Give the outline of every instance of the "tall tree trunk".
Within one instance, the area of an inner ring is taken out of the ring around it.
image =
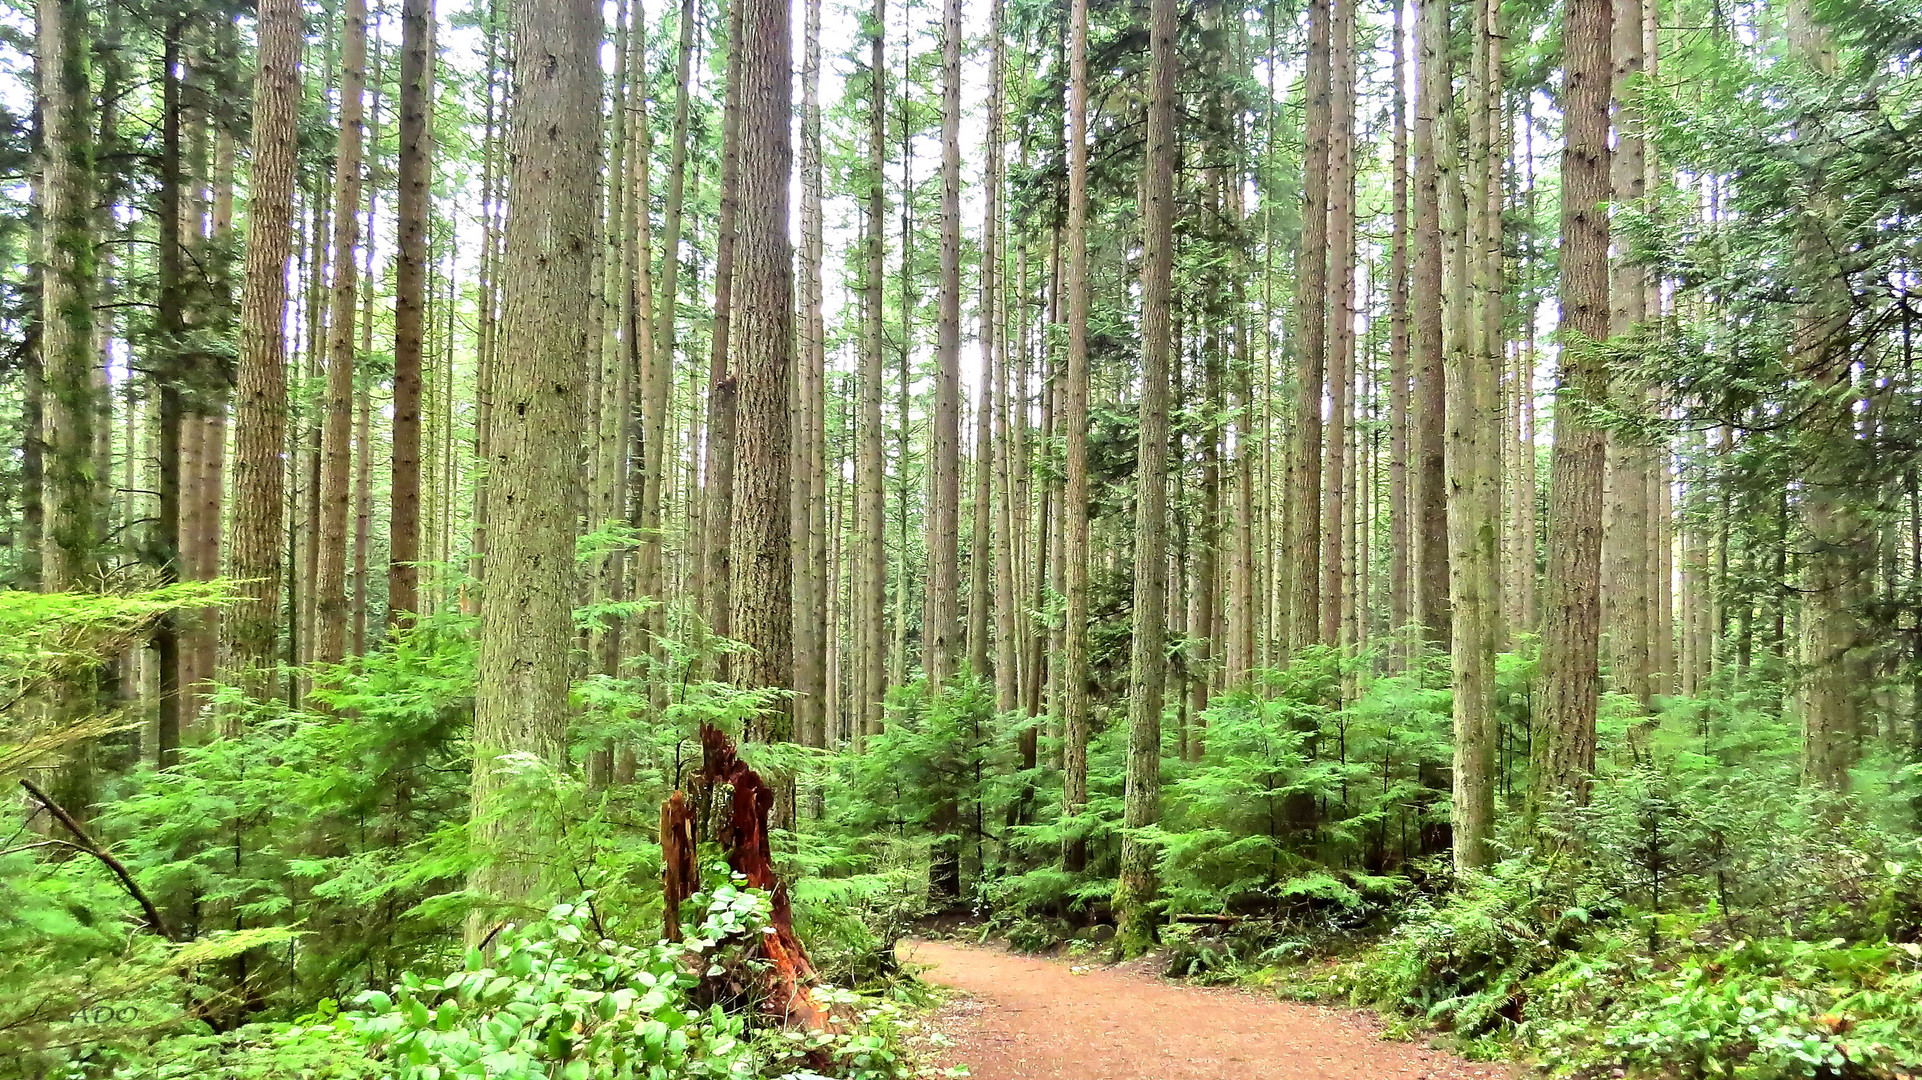
[[[822,0],[807,0],[802,77],[803,90],[801,167],[803,248],[801,261],[802,361],[797,398],[795,448],[796,474],[791,502],[795,544],[794,597],[795,705],[797,734],[807,746],[828,746],[826,708],[826,644],[836,630],[825,596],[826,560],[825,537],[828,530],[825,471],[825,328],[823,310],[822,114],[819,100],[821,61],[820,31]]]
[[[1504,354],[1501,332],[1500,161],[1495,142],[1500,112],[1498,0],[1475,0],[1470,38],[1471,62],[1466,170],[1468,247],[1472,294],[1466,363],[1449,373],[1448,510],[1451,554],[1452,674],[1454,736],[1454,862],[1458,872],[1479,869],[1492,863],[1498,726],[1495,708],[1495,664],[1501,630],[1499,472],[1503,429],[1499,390]]]
[[[421,408],[427,261],[427,220],[432,148],[428,109],[433,57],[429,46],[434,0],[403,0],[397,200],[398,242],[395,269],[395,336],[388,599],[389,621],[404,626],[421,610],[419,597],[421,454]],[[485,386],[483,396],[484,422],[491,423],[492,386]]]
[[[1140,953],[1152,943],[1154,933],[1152,904],[1156,895],[1155,846],[1139,832],[1159,821],[1161,717],[1166,673],[1165,630],[1167,482],[1166,461],[1169,441],[1168,386],[1171,347],[1175,154],[1176,150],[1177,6],[1174,0],[1152,0],[1149,19],[1150,53],[1143,246],[1142,316],[1143,364],[1137,480],[1132,700],[1130,706],[1122,851],[1114,904],[1119,920],[1117,939],[1125,953]]]
[[[1413,453],[1418,465],[1411,486],[1414,506],[1410,516],[1414,615],[1432,645],[1446,646],[1450,637],[1448,535],[1446,525],[1447,498],[1445,468],[1446,397],[1443,370],[1443,266],[1438,128],[1446,123],[1450,95],[1449,18],[1447,0],[1417,0],[1417,92],[1413,132],[1414,198],[1413,332],[1411,342],[1415,368]]]
[[[1648,475],[1652,458],[1643,432],[1618,427],[1607,434],[1603,548],[1607,586],[1604,595],[1604,629],[1609,644],[1611,687],[1646,707],[1651,703],[1650,658],[1651,571],[1647,538],[1650,520]],[[1611,207],[1618,212],[1640,209],[1645,189],[1642,90],[1644,81],[1640,0],[1616,0],[1612,31],[1615,146],[1611,162]],[[1646,270],[1626,249],[1627,237],[1618,235],[1610,276],[1610,335],[1627,340],[1639,331],[1646,316]],[[1641,417],[1647,410],[1647,388],[1627,372],[1614,380],[1614,406],[1626,416]]]
[[[1389,368],[1390,449],[1389,462],[1389,593],[1388,628],[1395,633],[1401,632],[1414,616],[1411,592],[1412,502],[1409,480],[1410,424],[1409,191],[1404,4],[1394,5],[1392,41],[1393,87],[1391,157],[1390,353]],[[1391,663],[1398,667],[1405,660],[1405,651],[1398,643],[1392,647]]]
[[[1598,682],[1600,545],[1605,436],[1594,420],[1607,397],[1607,368],[1600,344],[1608,338],[1609,150],[1607,137],[1613,0],[1570,0],[1566,17],[1560,285],[1562,372],[1556,400],[1547,548],[1548,560],[1542,615],[1541,681],[1531,748],[1531,816],[1551,809],[1557,799],[1585,803],[1595,757]]]
[[[104,532],[103,488],[94,463],[100,395],[94,379],[96,366],[94,296],[96,284],[95,136],[90,124],[92,99],[87,8],[76,0],[39,0],[38,44],[42,52],[42,109],[47,129],[42,166],[43,263],[41,301],[45,450],[42,496],[45,504],[44,588],[49,591],[91,590],[101,578]]]
[[[791,33],[789,0],[736,0],[742,10],[741,35],[731,40],[731,86],[737,85],[741,107],[736,292],[739,338],[736,352],[739,394],[738,471],[731,504],[734,553],[731,593],[733,634],[747,648],[733,663],[733,677],[742,687],[793,690],[791,521],[789,513],[792,442],[789,411],[793,340],[793,254],[788,232],[791,179]],[[749,737],[770,742],[793,738],[791,698],[784,693],[749,724]],[[792,781],[778,783],[777,824],[793,821]]]
[[[197,427],[185,416],[189,376],[185,312],[188,305],[184,268],[187,213],[182,138],[181,42],[187,33],[183,20],[171,23],[162,55],[162,143],[157,195],[160,207],[157,224],[160,354],[153,377],[157,394],[156,468],[157,520],[153,539],[160,580],[168,585],[186,577],[183,540],[193,529],[196,517],[191,491],[199,473]],[[150,641],[157,670],[154,760],[162,769],[174,764],[182,730],[182,696],[181,615],[169,611],[160,618]]]
[[[524,753],[555,769],[566,768],[569,680],[579,463],[587,413],[585,359],[594,345],[587,316],[596,222],[601,88],[599,7],[588,0],[519,0],[512,11],[517,58],[510,109],[509,202],[503,262],[502,355],[515,358],[496,372],[497,413],[489,471],[495,497],[489,594],[482,610],[475,709],[472,811],[478,846],[493,858],[474,870],[468,887],[487,902],[518,909],[540,902],[551,883],[540,859],[550,824],[507,794],[512,775],[499,764],[503,755]],[[470,947],[489,935],[490,917],[478,908],[466,927]]]
[[[959,505],[960,198],[960,0],[945,0],[942,46],[943,65],[940,266],[932,436],[931,504],[928,515],[928,583],[923,635],[924,664],[931,689],[941,687],[954,670],[961,645],[957,614]]]
[[[857,425],[855,556],[850,618],[855,630],[854,704],[856,740],[880,733],[887,682],[885,635],[886,581],[883,428],[884,271],[886,216],[885,180],[886,136],[885,0],[873,0],[868,73],[869,119],[863,325],[859,380],[860,414]]]
[[[697,0],[681,0],[676,67],[676,95],[673,113],[667,196],[664,206],[660,299],[655,306],[658,322],[647,368],[642,417],[643,445],[640,520],[639,593],[656,604],[647,614],[651,653],[659,659],[666,630],[665,521],[664,506],[669,486],[668,430],[673,424],[670,412],[677,338],[681,259],[680,252],[687,181],[692,59]]]
[[[705,447],[702,495],[703,529],[702,611],[709,632],[722,638],[731,637],[732,513],[738,433],[738,377],[730,365],[734,266],[737,244],[742,113],[747,106],[740,96],[740,80],[732,69],[727,78],[723,114],[721,191],[717,227]],[[736,0],[730,11],[729,48],[739,48],[747,0]]]
[[[1293,590],[1290,605],[1291,650],[1298,650],[1321,641],[1323,607],[1321,553],[1323,519],[1322,466],[1322,404],[1327,348],[1326,294],[1329,230],[1329,173],[1332,107],[1331,5],[1329,0],[1311,0],[1309,7],[1308,51],[1306,73],[1306,139],[1303,167],[1302,233],[1297,258],[1297,357],[1294,438],[1291,447],[1291,579]]]
[[[318,560],[315,569],[315,660],[322,664],[337,663],[345,653],[348,627],[346,576],[354,402],[358,262],[354,252],[359,239],[367,16],[365,0],[346,0],[343,11],[340,93],[340,122],[333,189],[333,259],[327,346],[327,377],[322,413],[322,475],[319,496]]]
[[[1804,782],[1838,793],[1850,790],[1852,768],[1861,752],[1864,704],[1869,673],[1862,654],[1864,633],[1858,609],[1874,575],[1874,533],[1858,509],[1861,480],[1850,474],[1851,454],[1834,453],[1810,469],[1799,507],[1806,554],[1801,562],[1803,604],[1799,663]],[[1840,204],[1832,190],[1835,179],[1819,172],[1811,178],[1815,196],[1809,219],[1798,225],[1796,278],[1802,300],[1794,312],[1793,367],[1811,373],[1807,390],[1813,401],[1812,417],[1831,438],[1850,441],[1859,438],[1858,394],[1843,336],[1851,314],[1847,287],[1824,227],[1836,219]],[[1787,18],[1791,54],[1813,74],[1833,79],[1838,67],[1835,45],[1808,0],[1790,3]]]
[[[984,177],[984,209],[981,248],[978,317],[981,370],[976,414],[975,481],[968,632],[969,663],[976,677],[985,678],[990,674],[990,631],[993,590],[992,557],[995,516],[994,421],[998,406],[995,378],[999,330],[998,240],[1001,184],[1003,50],[1000,0],[993,0],[990,16],[991,58]]]
[[[1351,429],[1353,388],[1349,371],[1354,345],[1354,304],[1355,268],[1352,253],[1356,223],[1354,196],[1355,28],[1354,0],[1333,0],[1330,47],[1331,112],[1326,190],[1329,205],[1327,237],[1329,268],[1326,280],[1325,380],[1328,385],[1331,417],[1335,427],[1326,433],[1321,504],[1321,643],[1344,645],[1345,584],[1344,551],[1351,509],[1346,498],[1349,463],[1345,452]]]
[[[226,679],[258,701],[277,696],[276,647],[285,517],[283,458],[287,417],[286,345],[283,328],[287,298],[286,269],[291,252],[298,106],[301,92],[299,64],[304,34],[302,10],[297,0],[261,0],[258,9],[257,71],[254,84],[248,229],[240,324],[230,570],[241,584],[239,600],[221,622]],[[220,719],[221,735],[238,734],[239,713],[230,711]]]
[[[1073,0],[1071,7],[1070,67],[1068,89],[1068,194],[1066,292],[1068,335],[1064,412],[1066,471],[1063,523],[1066,593],[1064,671],[1063,815],[1072,818],[1084,812],[1088,797],[1088,747],[1090,732],[1088,611],[1089,601],[1088,349],[1090,294],[1087,247],[1088,187],[1088,0]],[[1063,831],[1063,865],[1070,873],[1085,868],[1086,841],[1081,825],[1067,824]]]

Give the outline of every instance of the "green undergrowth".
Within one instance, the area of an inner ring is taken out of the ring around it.
[[[19,799],[0,810],[0,1080],[274,1080],[508,1078],[834,1077],[849,1080],[902,1080],[927,1074],[911,1047],[930,992],[894,966],[894,944],[926,906],[925,880],[886,846],[806,828],[772,834],[775,859],[789,885],[794,922],[839,1025],[832,1036],[793,1033],[765,1018],[751,945],[767,925],[769,899],[730,880],[716,845],[702,844],[707,892],[682,910],[693,919],[683,944],[664,943],[658,808],[698,756],[702,724],[738,734],[766,697],[695,677],[698,654],[675,645],[619,677],[585,676],[573,688],[579,718],[568,764],[515,759],[505,801],[537,826],[512,856],[536,867],[563,903],[519,910],[486,906],[465,887],[474,868],[496,854],[471,841],[470,744],[476,652],[472,621],[450,611],[393,636],[363,658],[310,673],[314,689],[297,708],[217,690],[211,709],[232,711],[241,734],[211,739],[211,716],[196,716],[172,768],[139,763],[136,717],[111,713],[55,729],[35,702],[55,680],[99,667],[174,604],[218,599],[213,588],[122,597],[0,597],[0,779],[36,774],[128,872],[135,889]],[[817,790],[818,752],[745,745],[756,768],[798,776],[805,792]],[[501,928],[488,956],[462,952],[469,922]],[[631,780],[596,779],[611,744],[631,755]],[[89,760],[99,765],[70,796],[54,785]],[[165,927],[151,925],[134,889],[152,904]]]

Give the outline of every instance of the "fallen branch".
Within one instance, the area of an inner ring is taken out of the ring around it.
[[[1191,913],[1174,915],[1173,921],[1180,924],[1211,925],[1234,925],[1246,921],[1266,921],[1258,917],[1229,914]]]
[[[86,852],[102,862],[116,875],[129,893],[141,906],[154,932],[168,940],[173,940],[173,935],[156,907],[140,887],[123,863],[95,842],[72,816],[29,779],[21,777],[20,784],[56,818],[78,841],[75,847]]]

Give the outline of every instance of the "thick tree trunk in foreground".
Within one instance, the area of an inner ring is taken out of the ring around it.
[[[1454,860],[1457,871],[1479,869],[1493,861],[1498,726],[1495,696],[1495,668],[1501,633],[1500,536],[1500,467],[1503,432],[1499,385],[1505,360],[1501,313],[1502,294],[1500,153],[1497,148],[1500,112],[1500,73],[1497,43],[1498,0],[1475,0],[1468,120],[1468,240],[1472,292],[1467,363],[1449,375],[1448,450],[1452,631],[1451,645],[1454,736]]]
[[[1604,436],[1594,414],[1607,402],[1607,369],[1600,345],[1609,335],[1608,223],[1606,203],[1610,193],[1608,114],[1613,0],[1569,0],[1566,26],[1560,282],[1562,373],[1556,400],[1547,550],[1548,564],[1542,603],[1541,680],[1532,746],[1530,812],[1536,816],[1564,798],[1585,803],[1595,760],[1598,698],[1599,592]]]
[[[302,12],[298,0],[260,0],[258,64],[253,93],[253,123],[248,230],[240,321],[230,572],[241,584],[239,601],[222,620],[224,679],[238,683],[250,697],[260,701],[277,695],[276,648],[284,530],[282,453],[286,436],[287,390],[284,320],[287,297],[286,268],[292,245],[292,200],[296,161],[296,116],[300,95],[299,61],[303,40]],[[222,735],[237,734],[238,716],[222,717]]]
[[[732,44],[730,83],[738,82],[741,114],[734,318],[739,322],[734,368],[738,383],[737,470],[732,500],[732,631],[748,651],[733,658],[732,677],[741,687],[793,689],[792,614],[792,568],[789,505],[792,451],[789,408],[793,342],[793,262],[788,230],[791,173],[791,36],[788,0],[737,0],[742,6],[741,35]],[[783,695],[749,727],[749,736],[763,742],[793,738],[791,697]]]
[[[1138,479],[1134,569],[1133,695],[1130,705],[1123,837],[1119,876],[1114,902],[1119,921],[1117,940],[1125,953],[1140,953],[1152,944],[1154,929],[1150,907],[1156,895],[1155,847],[1136,832],[1159,821],[1161,716],[1165,686],[1167,454],[1170,439],[1168,385],[1171,354],[1175,148],[1177,139],[1175,101],[1177,3],[1173,0],[1151,0],[1150,49],[1142,298],[1143,366],[1137,475]]]
[[[508,205],[502,272],[501,354],[515,360],[501,365],[495,377],[489,589],[482,611],[475,712],[472,811],[476,840],[491,860],[474,870],[469,887],[487,902],[518,909],[541,903],[549,884],[541,860],[547,823],[514,806],[501,757],[528,754],[553,769],[565,768],[568,719],[569,653],[574,637],[576,507],[580,506],[580,456],[588,413],[585,361],[595,343],[589,322],[591,263],[596,232],[601,73],[597,61],[601,25],[598,6],[586,0],[519,0],[514,9],[515,75],[511,104]],[[487,915],[478,910],[467,926],[470,946],[488,931]]]

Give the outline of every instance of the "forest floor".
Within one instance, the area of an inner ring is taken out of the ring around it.
[[[931,982],[960,992],[933,1017],[932,1028],[952,1043],[938,1053],[944,1065],[966,1065],[973,1080],[1437,1080],[1509,1077],[1507,1067],[1475,1063],[1417,1044],[1384,1040],[1371,1013],[1279,1001],[1237,989],[1188,986],[1157,978],[1139,964],[1109,966],[1082,960],[1045,959],[947,942],[911,941],[902,945],[900,955]]]

